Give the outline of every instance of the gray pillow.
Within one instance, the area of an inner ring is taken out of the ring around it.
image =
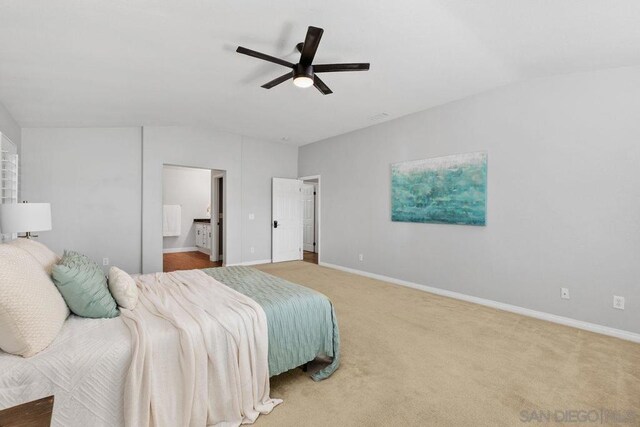
[[[101,268],[93,261],[81,254],[73,251],[65,251],[61,260],[52,268],[52,279],[71,311],[78,316],[93,318],[111,318],[119,315],[116,303],[108,289],[107,280]]]

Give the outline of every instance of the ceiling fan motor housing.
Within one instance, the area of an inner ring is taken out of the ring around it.
[[[299,63],[295,65],[294,74],[294,78],[305,77],[309,77],[307,78],[313,79],[314,77],[313,67],[310,65],[304,65],[300,63]]]

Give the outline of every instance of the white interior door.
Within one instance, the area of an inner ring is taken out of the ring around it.
[[[303,213],[303,247],[305,251],[315,252],[315,185],[304,183],[302,189]]]
[[[303,235],[302,218],[303,220],[302,201],[302,181],[295,179],[273,178],[272,187],[272,262],[278,262],[302,259]]]

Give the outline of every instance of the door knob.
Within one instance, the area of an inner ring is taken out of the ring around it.
[[[274,228],[278,228],[278,221],[276,220],[274,220],[273,224],[274,222]]]

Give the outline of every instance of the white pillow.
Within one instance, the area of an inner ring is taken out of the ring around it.
[[[43,350],[54,341],[69,313],[68,307],[52,281],[43,268],[34,257],[24,250],[14,245],[0,244],[0,349],[8,353],[29,357]]]
[[[51,275],[53,266],[60,260],[60,257],[43,244],[32,239],[22,238],[18,238],[8,243],[14,246],[16,246],[26,251],[36,259],[44,268],[49,275]]]
[[[115,266],[110,268],[109,273],[108,282],[109,290],[119,306],[131,310],[135,308],[138,300],[138,290],[134,279],[128,274]]]

